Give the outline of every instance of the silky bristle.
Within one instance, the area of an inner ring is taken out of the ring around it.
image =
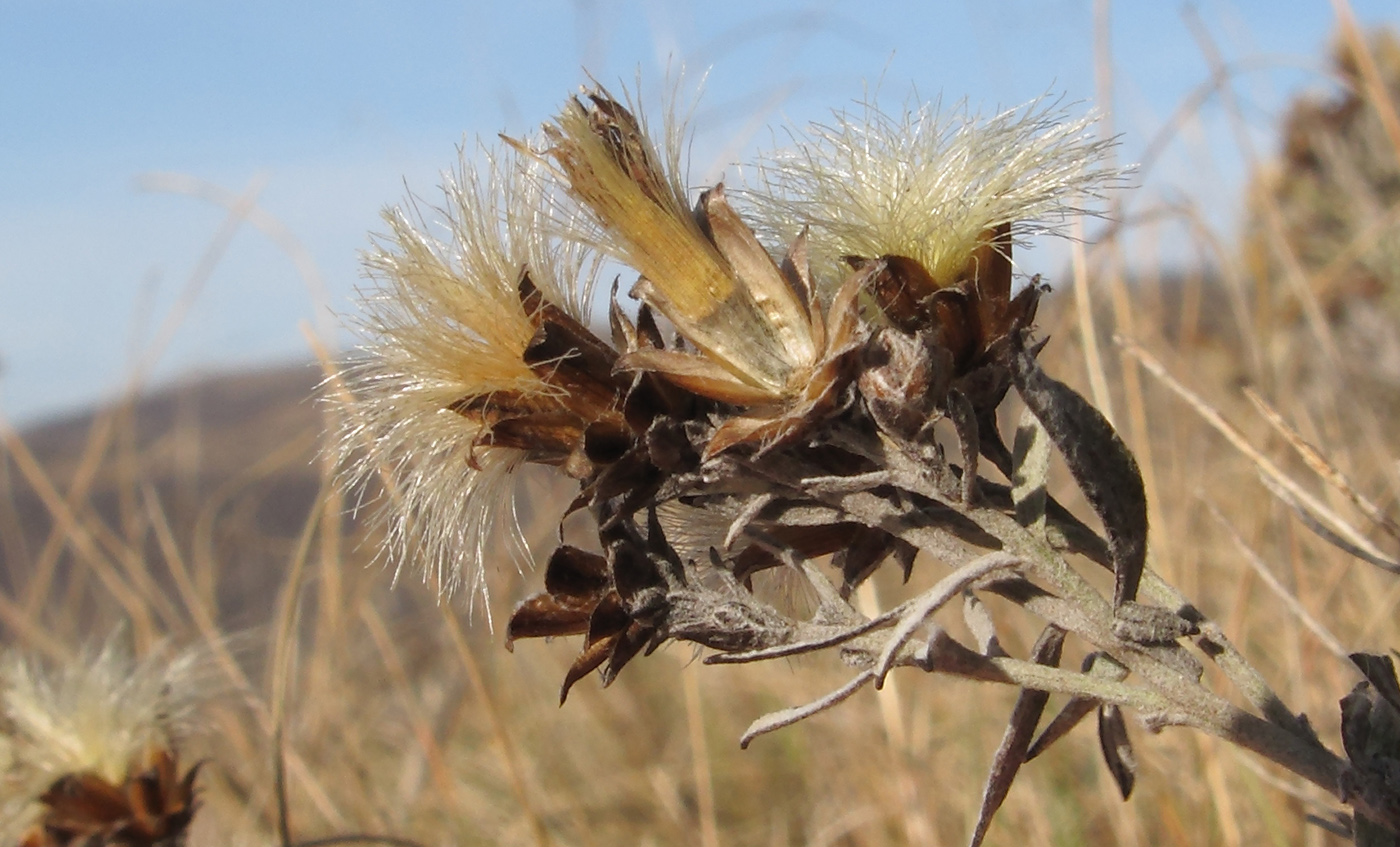
[[[483,570],[491,536],[513,525],[509,477],[521,458],[517,452],[482,445],[489,433],[482,416],[465,416],[452,410],[464,402],[506,394],[518,398],[546,398],[554,392],[521,358],[535,331],[518,292],[523,270],[546,299],[586,321],[595,268],[585,247],[552,239],[543,221],[552,207],[536,160],[508,149],[486,153],[486,168],[479,170],[464,159],[459,173],[446,177],[436,228],[415,204],[386,211],[390,234],[378,238],[363,263],[375,286],[361,295],[362,357],[348,365],[344,374],[351,393],[335,448],[349,487],[360,487],[376,479],[384,483],[382,507],[389,528],[385,550],[398,572],[410,558],[424,563],[424,576],[445,594],[463,586],[484,591]]]
[[[830,124],[812,124],[804,131],[792,131],[792,146],[760,156],[747,198],[757,226],[779,244],[810,226],[814,265],[828,282],[841,276],[844,257],[908,256],[922,263],[939,285],[950,285],[989,230],[1009,222],[1017,239],[1040,233],[1058,233],[1074,214],[1090,213],[1107,188],[1123,181],[1126,172],[1106,163],[1113,142],[1095,134],[1095,116],[1072,119],[1060,103],[1041,99],[981,121],[963,106],[942,113],[937,105],[919,105],[891,115],[868,102],[852,112],[838,111]]]
[[[161,649],[142,659],[133,658],[123,639],[114,635],[101,647],[59,667],[49,666],[13,651],[0,655],[0,843],[14,843],[43,811],[37,799],[63,775],[92,773],[112,784],[121,784],[133,767],[144,767],[146,758],[159,751],[171,751],[199,729],[199,705],[218,693],[219,686],[211,684],[206,651],[196,649],[179,652]]]

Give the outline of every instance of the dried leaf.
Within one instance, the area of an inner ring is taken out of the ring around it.
[[[702,396],[739,406],[753,406],[773,403],[776,398],[772,392],[741,381],[728,371],[707,358],[692,354],[655,349],[642,349],[625,354],[618,359],[616,367],[621,370],[653,371],[676,385]]]
[[[545,588],[550,594],[582,598],[591,597],[596,602],[606,590],[608,583],[608,570],[607,561],[603,556],[568,545],[562,545],[553,552],[545,570]]]
[[[1000,746],[994,757],[984,790],[979,816],[970,841],[971,847],[978,847],[984,839],[993,817],[1002,804],[1026,756],[1036,728],[1049,697],[1048,692],[1023,689],[1017,699]],[[1056,668],[1059,664],[1066,631],[1052,625],[1045,628],[1032,649],[1031,662]]]
[[[548,594],[540,594],[529,598],[519,604],[514,611],[507,626],[506,645],[509,650],[516,640],[526,638],[553,637],[586,633],[597,601],[585,604],[567,600],[561,600]]]
[[[1098,732],[1102,754],[1106,765],[1113,776],[1122,797],[1126,801],[1130,796],[1134,786],[1137,764],[1122,711],[1116,704],[1102,704],[1098,711]]]
[[[825,348],[827,343],[825,320],[822,314],[814,280],[811,275],[808,244],[809,228],[804,226],[796,238],[791,242],[780,266],[780,270],[791,288],[797,295],[811,322],[814,346],[819,350]]]
[[[1036,758],[1069,732],[1101,704],[1096,699],[1076,696],[1071,698],[1031,746],[1027,754],[1027,761]],[[1094,652],[1084,657],[1080,671],[1096,677],[1118,681],[1127,677],[1127,668],[1107,654]]]
[[[1029,409],[1024,410],[1016,431],[1013,456],[1012,496],[1017,522],[1043,536],[1045,532],[1046,516],[1047,485],[1051,448],[1051,442],[1042,424]]]
[[[951,388],[947,395],[947,410],[955,428],[963,463],[961,477],[961,492],[963,505],[970,506],[978,500],[978,458],[981,449],[978,424],[974,407],[968,398],[958,388]]]
[[[864,671],[839,689],[803,706],[795,707],[768,714],[754,721],[742,735],[740,741],[741,749],[746,749],[754,739],[764,734],[783,728],[841,703],[873,680],[874,676],[873,671]]]
[[[602,665],[609,657],[620,635],[615,635],[606,639],[588,645],[572,663],[561,687],[559,703],[562,706],[566,700],[569,692],[575,683]]]
[[[1088,502],[1103,523],[1115,571],[1114,608],[1135,600],[1145,563],[1148,522],[1145,488],[1135,458],[1104,416],[1072,388],[1044,374],[1032,353],[1020,348],[1008,356],[1015,387],[1055,444]]]
[[[810,316],[807,305],[802,301],[803,293],[793,287],[747,225],[728,203],[723,184],[701,193],[697,206],[699,220],[720,253],[767,317],[767,328],[776,334],[781,347],[787,351],[794,362],[814,362],[819,349],[813,337]]]
[[[879,272],[873,275],[868,285],[869,290],[884,314],[891,323],[907,333],[912,334],[929,325],[927,301],[939,290],[939,286],[921,263],[914,259],[895,255],[882,256]],[[866,263],[858,257],[847,257],[847,262],[855,268]]]
[[[1006,652],[1001,646],[997,637],[994,622],[986,607],[973,591],[964,591],[963,618],[976,641],[982,655],[993,656],[1008,656]]]

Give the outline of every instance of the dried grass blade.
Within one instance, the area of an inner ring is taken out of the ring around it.
[[[1288,491],[1279,486],[1271,480],[1266,478],[1262,480],[1266,488],[1296,515],[1305,526],[1325,541],[1350,555],[1390,572],[1400,574],[1400,561],[1381,554],[1372,547],[1364,547],[1352,543],[1327,527]]]
[[[1246,437],[1223,417],[1221,413],[1173,377],[1162,362],[1131,339],[1117,334],[1114,339],[1124,350],[1135,358],[1164,385],[1194,409],[1201,418],[1219,433],[1256,466],[1262,477],[1275,483],[1278,488],[1288,493],[1310,513],[1323,521],[1352,544],[1377,558],[1386,559],[1385,555],[1359,532],[1327,506],[1304,490],[1250,443]]]
[[[1282,585],[1259,555],[1251,548],[1214,504],[1208,501],[1205,505],[1243,555],[1246,561],[1266,585],[1284,604],[1292,615],[1319,639],[1323,646],[1335,655],[1344,660],[1348,658],[1348,652],[1334,635],[1305,609],[1295,595]]]
[[[1253,388],[1245,387],[1242,391],[1270,425],[1290,444],[1308,466],[1328,484],[1344,496],[1377,525],[1394,538],[1400,539],[1400,526],[1388,516],[1373,502],[1354,487],[1343,473],[1339,470],[1308,442],[1265,400]]]

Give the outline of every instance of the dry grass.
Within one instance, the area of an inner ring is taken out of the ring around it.
[[[847,672],[817,657],[779,666],[705,667],[678,645],[628,668],[610,690],[582,683],[561,710],[556,693],[576,646],[527,642],[508,654],[480,616],[469,622],[418,584],[389,588],[385,569],[369,566],[375,543],[328,485],[332,469],[313,460],[323,411],[288,399],[311,380],[244,382],[264,399],[232,402],[230,382],[107,409],[78,426],[23,435],[5,427],[0,475],[0,621],[7,641],[62,661],[83,641],[126,621],[140,650],[163,638],[206,642],[239,699],[211,715],[194,844],[263,843],[350,833],[389,834],[426,844],[577,845],[888,845],[962,843],[976,818],[981,776],[1001,735],[1015,692],[905,673],[879,694],[867,690],[833,711],[738,750],[737,739],[753,717],[837,687]],[[1400,578],[1343,554],[1311,533],[1260,482],[1258,467],[1180,397],[1109,342],[1113,332],[1129,336],[1318,500],[1357,526],[1372,527],[1364,504],[1326,484],[1240,389],[1247,383],[1384,515],[1394,516],[1400,481],[1388,418],[1400,397],[1334,348],[1326,327],[1282,315],[1311,315],[1307,268],[1282,258],[1305,285],[1248,277],[1238,258],[1222,254],[1219,283],[1186,276],[1174,284],[1123,279],[1116,231],[1076,263],[1077,281],[1048,300],[1046,368],[1117,411],[1117,424],[1138,454],[1152,501],[1154,566],[1221,624],[1294,709],[1315,716],[1324,741],[1337,746],[1336,703],[1357,679],[1318,628],[1347,650],[1400,646]],[[1122,804],[1086,729],[1026,769],[991,831],[989,844],[1340,844],[1303,818],[1330,810],[1322,794],[1213,740],[1180,730],[1134,736],[1143,768],[1133,800]],[[544,551],[564,490],[541,475],[525,482],[527,531]],[[494,620],[535,588],[536,575],[504,569],[493,575]],[[277,738],[285,755],[286,819],[278,806]],[[1227,321],[1206,322],[1233,302],[1250,304]],[[1010,652],[1024,653],[1036,634],[1020,630]],[[1367,538],[1393,552],[1395,539],[1368,529]],[[874,589],[893,597],[902,587],[886,577]]]

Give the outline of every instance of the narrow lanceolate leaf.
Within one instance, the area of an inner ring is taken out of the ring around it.
[[[986,607],[973,591],[964,591],[963,618],[977,643],[979,651],[985,656],[1007,656],[998,639],[993,619]]]
[[[1013,451],[1012,498],[1018,523],[1043,535],[1045,531],[1047,487],[1051,442],[1042,424],[1028,407],[1017,427]]]
[[[1104,525],[1116,576],[1114,608],[1135,600],[1145,563],[1148,519],[1145,489],[1135,458],[1104,416],[1079,393],[1043,372],[1032,353],[1019,348],[1008,356],[1013,381],[1029,409],[1035,414],[1064,458],[1081,491]]]
[[[1034,733],[1049,697],[1048,692],[1024,689],[1017,699],[1000,746],[995,755],[984,791],[979,817],[970,841],[971,847],[979,847],[985,837],[993,817],[1004,801],[1015,778],[1025,760]],[[1058,667],[1066,631],[1052,625],[1044,630],[1033,648],[1031,660],[1038,664]]]
[[[948,415],[954,424],[963,462],[961,482],[961,494],[964,505],[972,505],[978,498],[979,493],[978,480],[978,457],[980,453],[980,441],[976,411],[969,399],[958,388],[951,388],[948,393]]]
[[[1098,718],[1098,731],[1101,749],[1105,763],[1113,776],[1122,797],[1125,801],[1129,798],[1134,787],[1137,764],[1122,711],[1117,705],[1105,704],[1099,707]]]
[[[1034,742],[1027,754],[1026,761],[1036,758],[1069,732],[1100,705],[1100,701],[1093,698],[1075,696],[1070,699]],[[1094,677],[1118,681],[1127,677],[1127,668],[1107,654],[1095,652],[1085,656],[1081,666],[1081,671]]]

